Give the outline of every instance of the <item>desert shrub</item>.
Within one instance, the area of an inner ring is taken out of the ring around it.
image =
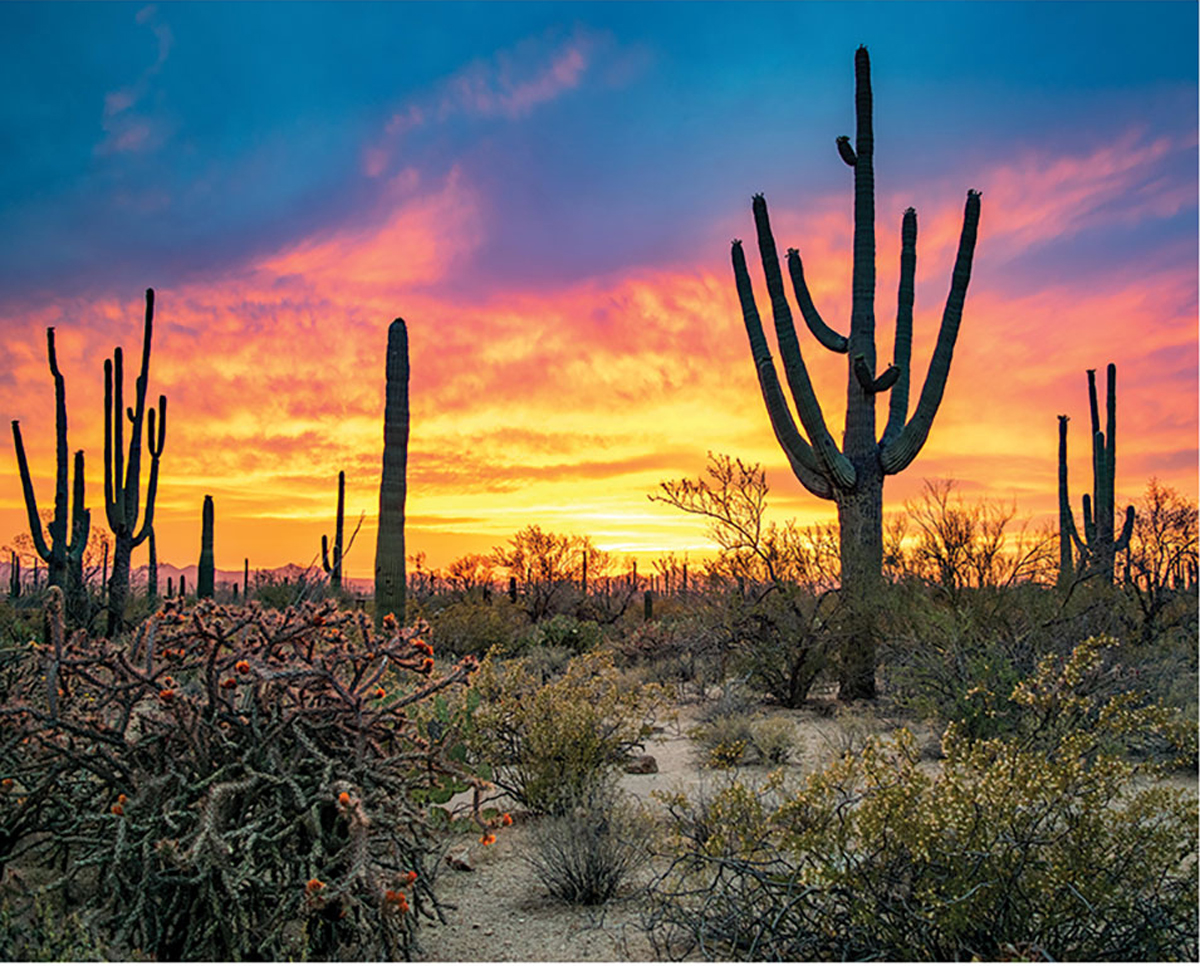
[[[567,648],[536,645],[525,651],[522,658],[523,664],[529,674],[545,683],[562,675],[576,655]]]
[[[733,713],[709,718],[689,731],[689,736],[697,744],[705,763],[712,767],[723,768],[755,764],[778,765],[787,764],[795,754],[797,737],[794,722],[781,715],[768,716]]]
[[[607,902],[649,860],[651,839],[649,819],[639,807],[610,782],[603,780],[587,784],[564,797],[555,814],[544,817],[533,827],[531,848],[524,858],[553,898],[570,903],[593,905]]]
[[[567,614],[557,614],[535,625],[524,637],[522,645],[525,649],[539,647],[569,650],[572,654],[581,654],[593,649],[603,641],[603,634],[598,624],[589,620],[579,620]]]
[[[943,737],[945,761],[936,775],[921,769],[912,735],[902,730],[830,765],[796,789],[786,789],[778,771],[759,789],[734,781],[699,807],[680,795],[664,796],[674,821],[673,865],[655,882],[646,925],[660,954],[685,958],[939,960],[1025,958],[1124,960],[1196,959],[1197,951],[1196,797],[1192,792],[1145,780],[1162,772],[1129,760],[1120,752],[1131,738],[1153,731],[1181,743],[1196,740],[1174,732],[1168,712],[1127,692],[1098,702],[1083,685],[1103,672],[1102,641],[1089,640],[1064,661],[1048,657],[1012,696],[1024,711],[1011,736],[973,740],[952,724]]]
[[[632,688],[615,669],[611,653],[593,652],[572,659],[562,676],[547,682],[521,659],[502,663],[489,654],[474,681],[473,692],[479,696],[468,742],[476,760],[491,765],[494,783],[525,807],[539,813],[558,811],[563,796],[573,794],[596,782],[641,745],[650,732],[663,701],[663,691],[652,684]]]
[[[453,728],[438,739],[418,731],[411,718],[424,704],[463,684],[475,662],[468,660],[435,678],[429,644],[391,621],[377,634],[364,614],[339,614],[331,602],[278,612],[203,603],[191,609],[171,600],[124,645],[62,633],[61,619],[51,620],[51,638],[26,665],[20,691],[0,711],[0,862],[63,871],[40,891],[74,899],[98,933],[122,948],[142,948],[159,959],[378,958],[408,954],[418,914],[433,914],[431,840],[419,798],[483,784],[452,758]]]
[[[498,597],[489,603],[470,598],[452,603],[429,616],[438,650],[460,656],[468,654],[483,655],[492,647],[498,647],[502,653],[511,653],[526,630],[528,622],[523,610],[513,604],[505,597]]]

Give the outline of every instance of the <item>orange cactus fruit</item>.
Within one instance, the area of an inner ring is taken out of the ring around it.
[[[416,872],[411,870],[406,873],[405,881],[409,885],[415,882],[418,876]]]
[[[310,894],[318,892],[325,888],[325,883],[315,877],[308,880],[306,887],[306,891]]]
[[[510,826],[514,823],[510,813],[505,812],[501,817],[501,821],[502,825],[506,826]]]
[[[160,691],[159,694],[159,698],[164,702],[169,702],[173,700],[175,696],[175,690],[168,688]]]
[[[225,689],[231,689],[236,687],[237,683],[234,678],[231,677],[226,679],[221,683],[221,687]]]
[[[250,666],[248,661],[244,660],[239,660],[235,665],[236,671],[243,674],[248,674],[250,671]]]
[[[488,846],[492,844],[496,841],[496,835],[489,833],[485,833],[480,839],[481,844]]]
[[[0,781],[0,788],[6,791],[10,790],[13,786],[14,782],[11,776],[10,778],[6,778]]]
[[[117,798],[117,802],[122,805],[127,802],[127,797],[124,793],[120,793]]]
[[[383,699],[386,695],[386,690],[381,687],[376,689],[375,694],[376,699]]]
[[[338,799],[340,805],[345,806],[349,806],[351,799],[351,797],[348,792],[343,791],[339,794]]]
[[[111,806],[111,813],[117,816],[123,816],[123,807],[120,803],[116,803]]]
[[[422,662],[420,667],[421,673],[428,673],[433,670],[434,662],[432,658],[427,657]]]

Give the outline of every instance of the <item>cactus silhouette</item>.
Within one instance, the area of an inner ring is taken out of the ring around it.
[[[147,596],[151,602],[158,599],[158,579],[157,560],[156,539],[154,530],[152,527],[148,539],[148,547],[149,559],[147,573]]]
[[[214,560],[213,543],[214,521],[214,505],[212,496],[206,495],[204,499],[202,513],[202,542],[197,575],[197,598],[212,598],[214,594]]]
[[[1101,432],[1094,368],[1087,371],[1093,449],[1093,495],[1082,495],[1084,538],[1080,538],[1070,505],[1067,474],[1067,415],[1059,415],[1058,475],[1059,489],[1060,568],[1058,582],[1060,587],[1070,586],[1076,575],[1099,575],[1105,583],[1112,584],[1116,554],[1128,548],[1135,517],[1134,506],[1128,505],[1120,537],[1115,536],[1115,498],[1116,366],[1110,362],[1106,371],[1106,430]],[[1073,558],[1072,545],[1078,554],[1078,567]]]
[[[90,530],[90,513],[84,506],[84,458],[82,450],[74,454],[74,481],[68,517],[68,454],[65,380],[57,364],[54,327],[47,330],[48,363],[55,385],[56,433],[56,478],[54,515],[46,528],[50,540],[44,535],[18,420],[12,420],[12,432],[30,530],[36,553],[48,565],[48,585],[66,589],[70,613],[78,616],[84,591],[82,575],[82,561]]]
[[[330,587],[336,591],[341,589],[344,527],[344,509],[345,475],[344,471],[340,471],[338,475],[338,488],[337,507],[335,523],[335,533],[331,557],[326,536],[322,535],[321,545],[322,565],[324,572],[329,575]]]
[[[147,288],[141,368],[135,384],[135,405],[126,409],[123,402],[123,350],[115,347],[113,358],[105,361],[105,497],[107,522],[114,535],[113,569],[109,582],[107,634],[110,638],[121,630],[129,588],[130,563],[133,549],[146,540],[152,528],[160,460],[165,440],[166,398],[160,394],[157,413],[150,407],[147,418],[146,398],[153,327],[154,291]],[[151,460],[142,525],[138,528],[143,423],[147,427],[146,444]],[[131,424],[127,461],[123,441],[123,428],[126,417]]]
[[[823,321],[808,291],[799,252],[788,250],[788,267],[799,308],[810,331],[825,348],[848,356],[847,403],[843,444],[840,450],[828,430],[805,365],[793,323],[764,197],[756,195],[752,209],[783,367],[805,435],[798,430],[780,384],[760,320],[740,240],[732,243],[732,260],[740,304],[771,425],[797,478],[812,494],[835,501],[838,507],[842,595],[849,608],[851,633],[842,654],[839,694],[844,698],[874,697],[875,637],[870,603],[882,580],[882,491],[884,475],[897,474],[910,464],[924,444],[943,395],[969,282],[980,211],[980,193],[969,190],[955,265],[934,354],[914,413],[908,414],[917,227],[916,211],[907,208],[902,219],[900,273],[893,364],[876,376],[873,99],[867,50],[861,46],[855,54],[856,137],[854,147],[847,136],[836,139],[838,153],[854,170],[854,219],[852,303],[849,336],[840,335]],[[888,422],[880,438],[876,440],[876,395],[891,390]]]
[[[375,568],[375,624],[380,625],[385,614],[392,613],[402,627],[405,619],[405,514],[407,451],[409,434],[409,365],[407,328],[403,319],[397,318],[389,325],[387,345],[383,459]]]

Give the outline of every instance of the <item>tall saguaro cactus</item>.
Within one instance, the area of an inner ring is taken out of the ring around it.
[[[342,560],[343,554],[345,472],[339,470],[338,481],[338,491],[334,541],[331,554],[326,536],[322,534],[321,549],[323,571],[329,575],[330,587],[335,591],[340,591],[342,584]]]
[[[1070,506],[1067,476],[1067,416],[1059,415],[1059,447],[1058,454],[1060,553],[1059,587],[1069,586],[1077,572],[1099,575],[1105,583],[1112,584],[1116,554],[1128,548],[1135,517],[1134,506],[1128,505],[1120,537],[1115,536],[1116,368],[1111,362],[1106,369],[1106,431],[1101,430],[1094,368],[1087,370],[1093,449],[1093,495],[1082,495],[1084,538],[1080,538]],[[1072,544],[1079,555],[1078,568],[1073,562]]]
[[[907,208],[902,219],[900,273],[893,364],[876,376],[875,317],[875,252],[872,96],[868,53],[860,46],[855,57],[856,140],[853,148],[848,137],[837,138],[838,153],[854,170],[854,219],[852,301],[849,336],[838,333],[823,321],[807,289],[799,252],[788,249],[788,267],[800,312],[813,335],[827,349],[848,356],[847,404],[843,442],[840,450],[828,429],[805,365],[787,298],[764,197],[754,196],[753,213],[780,354],[804,434],[797,428],[780,384],[760,320],[740,240],[732,243],[732,261],[740,302],[766,408],[774,430],[797,478],[814,495],[835,501],[838,507],[842,592],[851,614],[852,635],[843,651],[840,694],[844,698],[874,697],[875,635],[870,603],[882,580],[882,491],[884,475],[897,474],[913,461],[926,440],[943,395],[969,282],[980,211],[980,193],[969,190],[955,265],[934,354],[914,413],[908,414],[917,227],[916,211]],[[882,435],[876,439],[876,396],[891,389],[888,421]]]
[[[407,329],[403,319],[397,318],[389,325],[387,345],[383,459],[375,568],[375,624],[380,625],[384,616],[391,612],[402,625],[405,614],[405,513],[407,454],[409,431],[409,366]]]
[[[215,569],[213,545],[214,541],[214,503],[211,495],[205,495],[202,512],[202,542],[197,575],[197,598],[212,598],[214,594],[214,579]]]
[[[55,385],[56,417],[56,478],[54,514],[47,528],[49,541],[44,534],[18,420],[12,420],[12,431],[30,529],[36,553],[48,565],[48,585],[64,588],[73,613],[78,613],[79,598],[83,595],[82,561],[90,530],[90,513],[84,506],[84,458],[82,450],[74,454],[74,485],[68,509],[69,483],[68,466],[67,417],[65,394],[65,380],[57,364],[54,327],[47,328],[48,363]]]
[[[111,360],[105,360],[105,496],[107,522],[114,535],[113,569],[109,584],[107,632],[110,637],[120,631],[129,590],[130,563],[133,549],[146,540],[152,528],[160,459],[165,441],[166,397],[159,395],[157,418],[154,408],[150,408],[147,416],[146,397],[153,327],[154,291],[147,288],[141,368],[135,384],[135,404],[127,409],[123,402],[123,350],[117,346]],[[147,427],[146,444],[151,461],[142,525],[138,526],[143,423]],[[131,423],[127,460],[123,440],[124,419]]]

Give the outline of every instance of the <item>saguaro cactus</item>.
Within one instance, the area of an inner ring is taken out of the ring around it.
[[[158,599],[158,582],[157,561],[156,540],[155,533],[152,527],[148,538],[149,558],[147,573],[147,596],[152,602]]]
[[[387,344],[383,458],[375,570],[375,624],[380,625],[385,614],[392,613],[402,627],[405,614],[405,513],[407,452],[409,433],[409,366],[407,329],[403,319],[397,318],[389,326]]]
[[[344,524],[344,508],[345,474],[343,470],[338,473],[338,492],[334,539],[331,557],[326,536],[322,535],[321,545],[322,563],[323,570],[329,575],[330,588],[338,592],[342,585],[342,567]]]
[[[114,535],[113,569],[109,584],[107,633],[111,637],[121,629],[129,588],[130,563],[133,550],[147,539],[152,528],[160,459],[165,440],[166,398],[159,395],[157,418],[154,408],[149,408],[146,441],[151,463],[142,525],[138,527],[142,438],[143,425],[147,417],[146,398],[153,326],[154,290],[147,288],[141,368],[135,384],[135,405],[127,409],[123,403],[123,353],[121,347],[115,348],[113,358],[105,361],[105,496],[107,522]],[[127,462],[123,442],[123,425],[127,417],[131,424]]]
[[[212,598],[214,594],[214,572],[215,568],[213,547],[214,525],[214,505],[212,496],[206,495],[204,499],[202,513],[202,543],[197,576],[197,598]]]
[[[853,148],[848,137],[837,138],[838,153],[854,170],[854,220],[852,302],[849,336],[838,334],[821,319],[807,288],[799,252],[788,249],[788,268],[802,316],[814,336],[827,349],[848,355],[847,407],[842,449],[833,441],[806,369],[787,299],[764,197],[755,195],[752,208],[783,367],[806,437],[798,430],[781,387],[759,317],[740,240],[732,243],[732,260],[740,302],[763,397],[772,426],[796,476],[811,493],[837,503],[840,532],[841,587],[852,618],[852,633],[843,653],[840,694],[844,699],[874,696],[874,633],[870,602],[882,580],[882,491],[884,475],[899,473],[916,457],[927,437],[944,391],[970,276],[980,210],[980,193],[969,190],[951,285],[931,363],[914,413],[908,416],[917,225],[915,210],[907,208],[902,219],[900,275],[893,364],[877,377],[875,338],[875,251],[872,98],[868,53],[860,47],[855,56],[857,132]],[[875,407],[877,394],[891,389],[888,424],[877,441]]]
[[[1059,415],[1059,448],[1058,455],[1060,546],[1059,587],[1069,586],[1077,573],[1098,574],[1105,583],[1112,584],[1116,553],[1127,549],[1134,524],[1135,511],[1132,505],[1127,506],[1124,524],[1119,538],[1115,536],[1115,494],[1116,368],[1111,362],[1106,369],[1106,431],[1101,431],[1094,369],[1087,370],[1093,449],[1093,495],[1082,495],[1084,538],[1079,537],[1070,505],[1067,477],[1067,416]],[[1073,561],[1072,544],[1079,555],[1078,568]]]
[[[57,364],[54,327],[47,328],[48,363],[55,385],[56,419],[56,478],[54,515],[47,527],[49,542],[44,535],[18,420],[12,420],[12,431],[29,525],[36,553],[48,565],[49,585],[64,588],[73,613],[78,610],[78,600],[84,592],[82,582],[82,560],[90,529],[90,513],[84,506],[84,459],[82,450],[74,455],[74,487],[71,493],[70,520],[68,516],[68,465],[67,414],[65,396],[65,380]]]

